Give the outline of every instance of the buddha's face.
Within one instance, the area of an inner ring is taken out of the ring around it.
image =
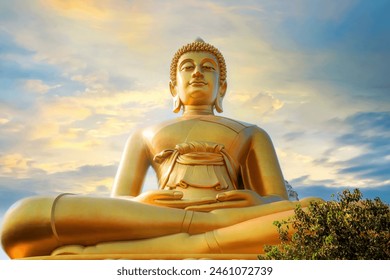
[[[177,93],[183,105],[213,105],[217,96],[221,91],[219,82],[219,72],[220,74],[218,63],[216,58],[213,54],[206,52],[186,52],[179,58],[176,75],[176,85],[171,90],[174,97]]]

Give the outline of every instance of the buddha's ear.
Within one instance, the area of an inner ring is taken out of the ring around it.
[[[177,93],[177,89],[175,85],[174,85],[172,81],[170,81],[169,85],[171,94],[173,98],[173,111],[174,113],[178,113],[181,109],[182,105],[182,103],[180,99],[178,94]]]
[[[170,91],[172,96],[175,97],[176,97],[177,94],[176,90],[176,86],[172,83],[174,82],[170,81],[169,84]]]
[[[220,85],[219,89],[218,94],[216,98],[215,103],[214,105],[216,110],[218,113],[222,113],[223,111],[222,102],[224,97],[226,93],[227,88],[227,84],[226,80]]]
[[[225,96],[227,88],[227,81],[225,81],[227,80],[223,81],[219,88],[219,95],[223,98]]]

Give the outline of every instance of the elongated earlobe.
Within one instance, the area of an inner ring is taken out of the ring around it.
[[[215,108],[218,113],[222,113],[223,111],[222,102],[224,97],[226,93],[227,86],[227,82],[225,80],[220,86],[219,93],[217,95],[214,105]]]
[[[174,113],[178,113],[181,109],[182,105],[182,103],[176,91],[176,88],[172,81],[170,81],[169,85],[171,94],[173,98],[173,111]]]
[[[174,113],[178,113],[181,109],[182,105],[182,103],[178,95],[177,94],[174,98],[173,96],[173,111]]]
[[[223,111],[222,103],[223,97],[220,97],[222,96],[218,94],[215,101],[214,105],[216,110],[218,113],[222,113]]]

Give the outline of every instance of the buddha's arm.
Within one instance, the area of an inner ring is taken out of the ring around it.
[[[148,168],[150,164],[147,151],[145,142],[141,131],[138,131],[131,136],[126,143],[126,144],[118,170],[115,179],[111,196],[114,197],[120,196],[127,197],[134,197],[140,194],[145,176]]]
[[[266,203],[286,199],[288,199],[288,195],[285,188],[283,175],[278,161],[274,147],[270,138],[266,132],[256,126],[253,130],[250,144],[248,150],[247,156],[243,165],[242,174],[245,187],[246,188],[254,191],[262,196]]]

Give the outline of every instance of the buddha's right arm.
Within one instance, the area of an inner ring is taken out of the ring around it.
[[[147,147],[141,131],[138,131],[131,136],[127,141],[125,147],[117,173],[115,179],[111,196],[114,197],[122,196],[129,197],[135,197],[140,194],[145,176],[150,163],[148,156]]]
[[[266,203],[273,202],[280,200],[288,200],[288,197],[284,183],[284,179],[274,147],[270,138],[266,132],[258,127],[252,127],[250,144],[243,165],[243,180],[246,189],[252,190],[262,196]]]

